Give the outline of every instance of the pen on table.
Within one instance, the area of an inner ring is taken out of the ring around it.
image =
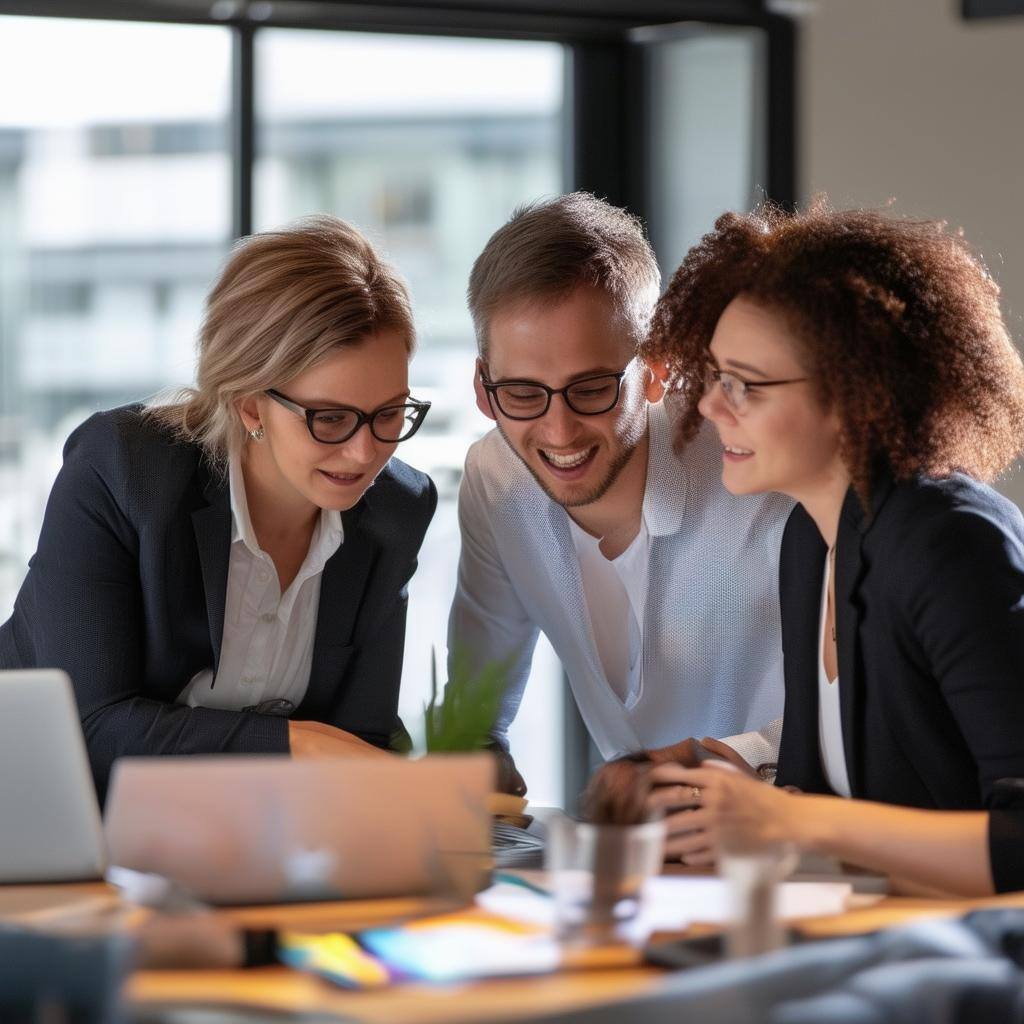
[[[495,883],[506,883],[524,888],[536,894],[547,898],[551,898],[553,894],[548,890],[537,884],[519,876],[511,873],[501,871],[493,872],[492,878]]]

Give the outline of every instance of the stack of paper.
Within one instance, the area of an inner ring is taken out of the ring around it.
[[[656,876],[645,883],[641,914],[642,925],[646,931],[680,931],[695,923],[726,924],[729,919],[729,896],[726,881],[712,877]],[[846,908],[852,892],[851,884],[844,882],[785,882],[780,884],[779,903],[781,915],[786,920],[842,913]],[[553,926],[555,922],[554,899],[523,887],[502,882],[477,895],[477,904],[490,912],[528,923]]]

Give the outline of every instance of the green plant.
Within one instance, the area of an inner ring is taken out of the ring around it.
[[[424,728],[426,752],[470,752],[487,747],[505,689],[510,662],[491,662],[478,673],[473,674],[469,666],[469,660],[464,651],[456,649],[453,659],[452,674],[439,701],[436,660],[436,648],[431,649],[431,698],[424,708]],[[393,752],[408,755],[413,753],[413,741],[403,726],[391,734],[389,747]]]
[[[501,700],[507,685],[510,662],[491,662],[474,674],[465,651],[456,649],[452,661],[452,670],[441,700],[438,695],[436,651],[432,649],[431,672],[431,699],[424,707],[426,749],[428,753],[447,752],[464,752],[482,749],[486,746],[497,718]]]

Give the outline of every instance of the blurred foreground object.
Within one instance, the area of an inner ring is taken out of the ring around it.
[[[660,820],[635,824],[598,824],[582,822],[561,815],[548,821],[549,841],[546,864],[555,901],[556,930],[559,939],[571,947],[643,942],[647,935],[637,934],[645,881],[660,870],[664,837],[664,822]]]
[[[490,821],[485,802],[493,787],[493,765],[485,753],[406,760],[399,758],[297,760],[286,757],[218,757],[121,759],[116,766],[105,820],[111,864],[169,878],[189,893],[216,905],[439,894],[468,898],[485,883],[490,854]]]
[[[123,1024],[125,1019],[118,1010],[118,998],[122,982],[132,965],[132,940],[126,934],[66,935],[47,934],[13,926],[0,925],[0,1021],[7,1024]]]

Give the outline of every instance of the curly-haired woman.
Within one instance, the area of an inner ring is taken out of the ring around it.
[[[687,256],[659,304],[646,355],[665,364],[689,408],[679,426],[684,444],[705,416],[716,426],[722,444],[723,482],[735,494],[781,491],[798,502],[785,531],[779,565],[786,696],[777,783],[824,797],[786,793],[734,772],[666,765],[653,770],[654,802],[670,806],[689,796],[699,805],[686,824],[703,828],[682,848],[696,856],[727,829],[747,840],[786,839],[940,889],[980,892],[1024,887],[1024,812],[998,809],[1024,771],[1024,517],[985,483],[1008,466],[1024,445],[1024,369],[999,312],[998,289],[961,238],[941,225],[862,211],[834,212],[821,202],[794,216],[767,207],[748,215],[726,214]]]

